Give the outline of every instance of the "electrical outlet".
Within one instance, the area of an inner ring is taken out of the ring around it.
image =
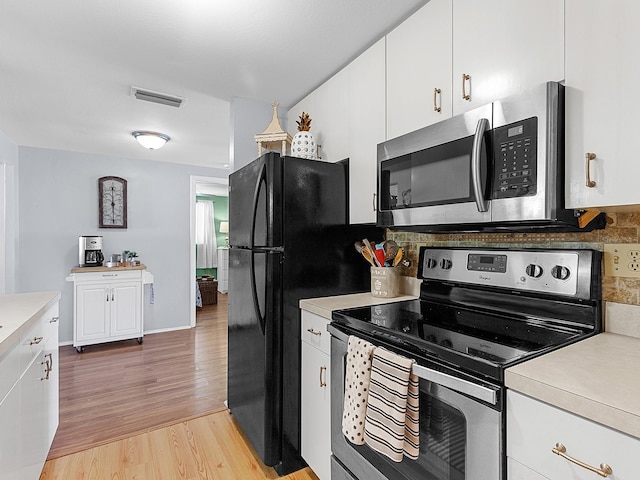
[[[635,277],[640,278],[640,244],[604,244],[604,257],[605,275],[610,276]]]

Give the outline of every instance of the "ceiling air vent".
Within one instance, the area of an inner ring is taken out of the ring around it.
[[[179,107],[186,101],[186,98],[150,90],[144,89],[133,86],[131,88],[131,94],[137,99],[170,106]]]

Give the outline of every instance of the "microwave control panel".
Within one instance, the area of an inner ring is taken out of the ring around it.
[[[514,123],[495,128],[493,132],[494,162],[494,172],[492,198],[497,199],[527,196],[536,194],[537,162],[537,116]]]

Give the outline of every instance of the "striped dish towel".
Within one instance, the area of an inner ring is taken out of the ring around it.
[[[343,410],[342,429],[344,436],[352,443],[358,445],[364,444],[364,423],[371,370],[372,353],[375,347],[370,343],[355,336],[350,336],[348,341],[347,360],[345,380],[345,393]]]
[[[413,360],[407,359],[379,347],[375,349],[372,362],[372,368],[365,424],[365,441],[371,448],[397,462],[402,461],[404,455],[415,460],[419,454],[419,389],[418,378],[412,374]]]

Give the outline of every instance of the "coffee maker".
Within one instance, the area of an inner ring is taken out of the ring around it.
[[[89,267],[102,266],[103,264],[104,257],[102,253],[102,236],[79,236],[79,267]]]

